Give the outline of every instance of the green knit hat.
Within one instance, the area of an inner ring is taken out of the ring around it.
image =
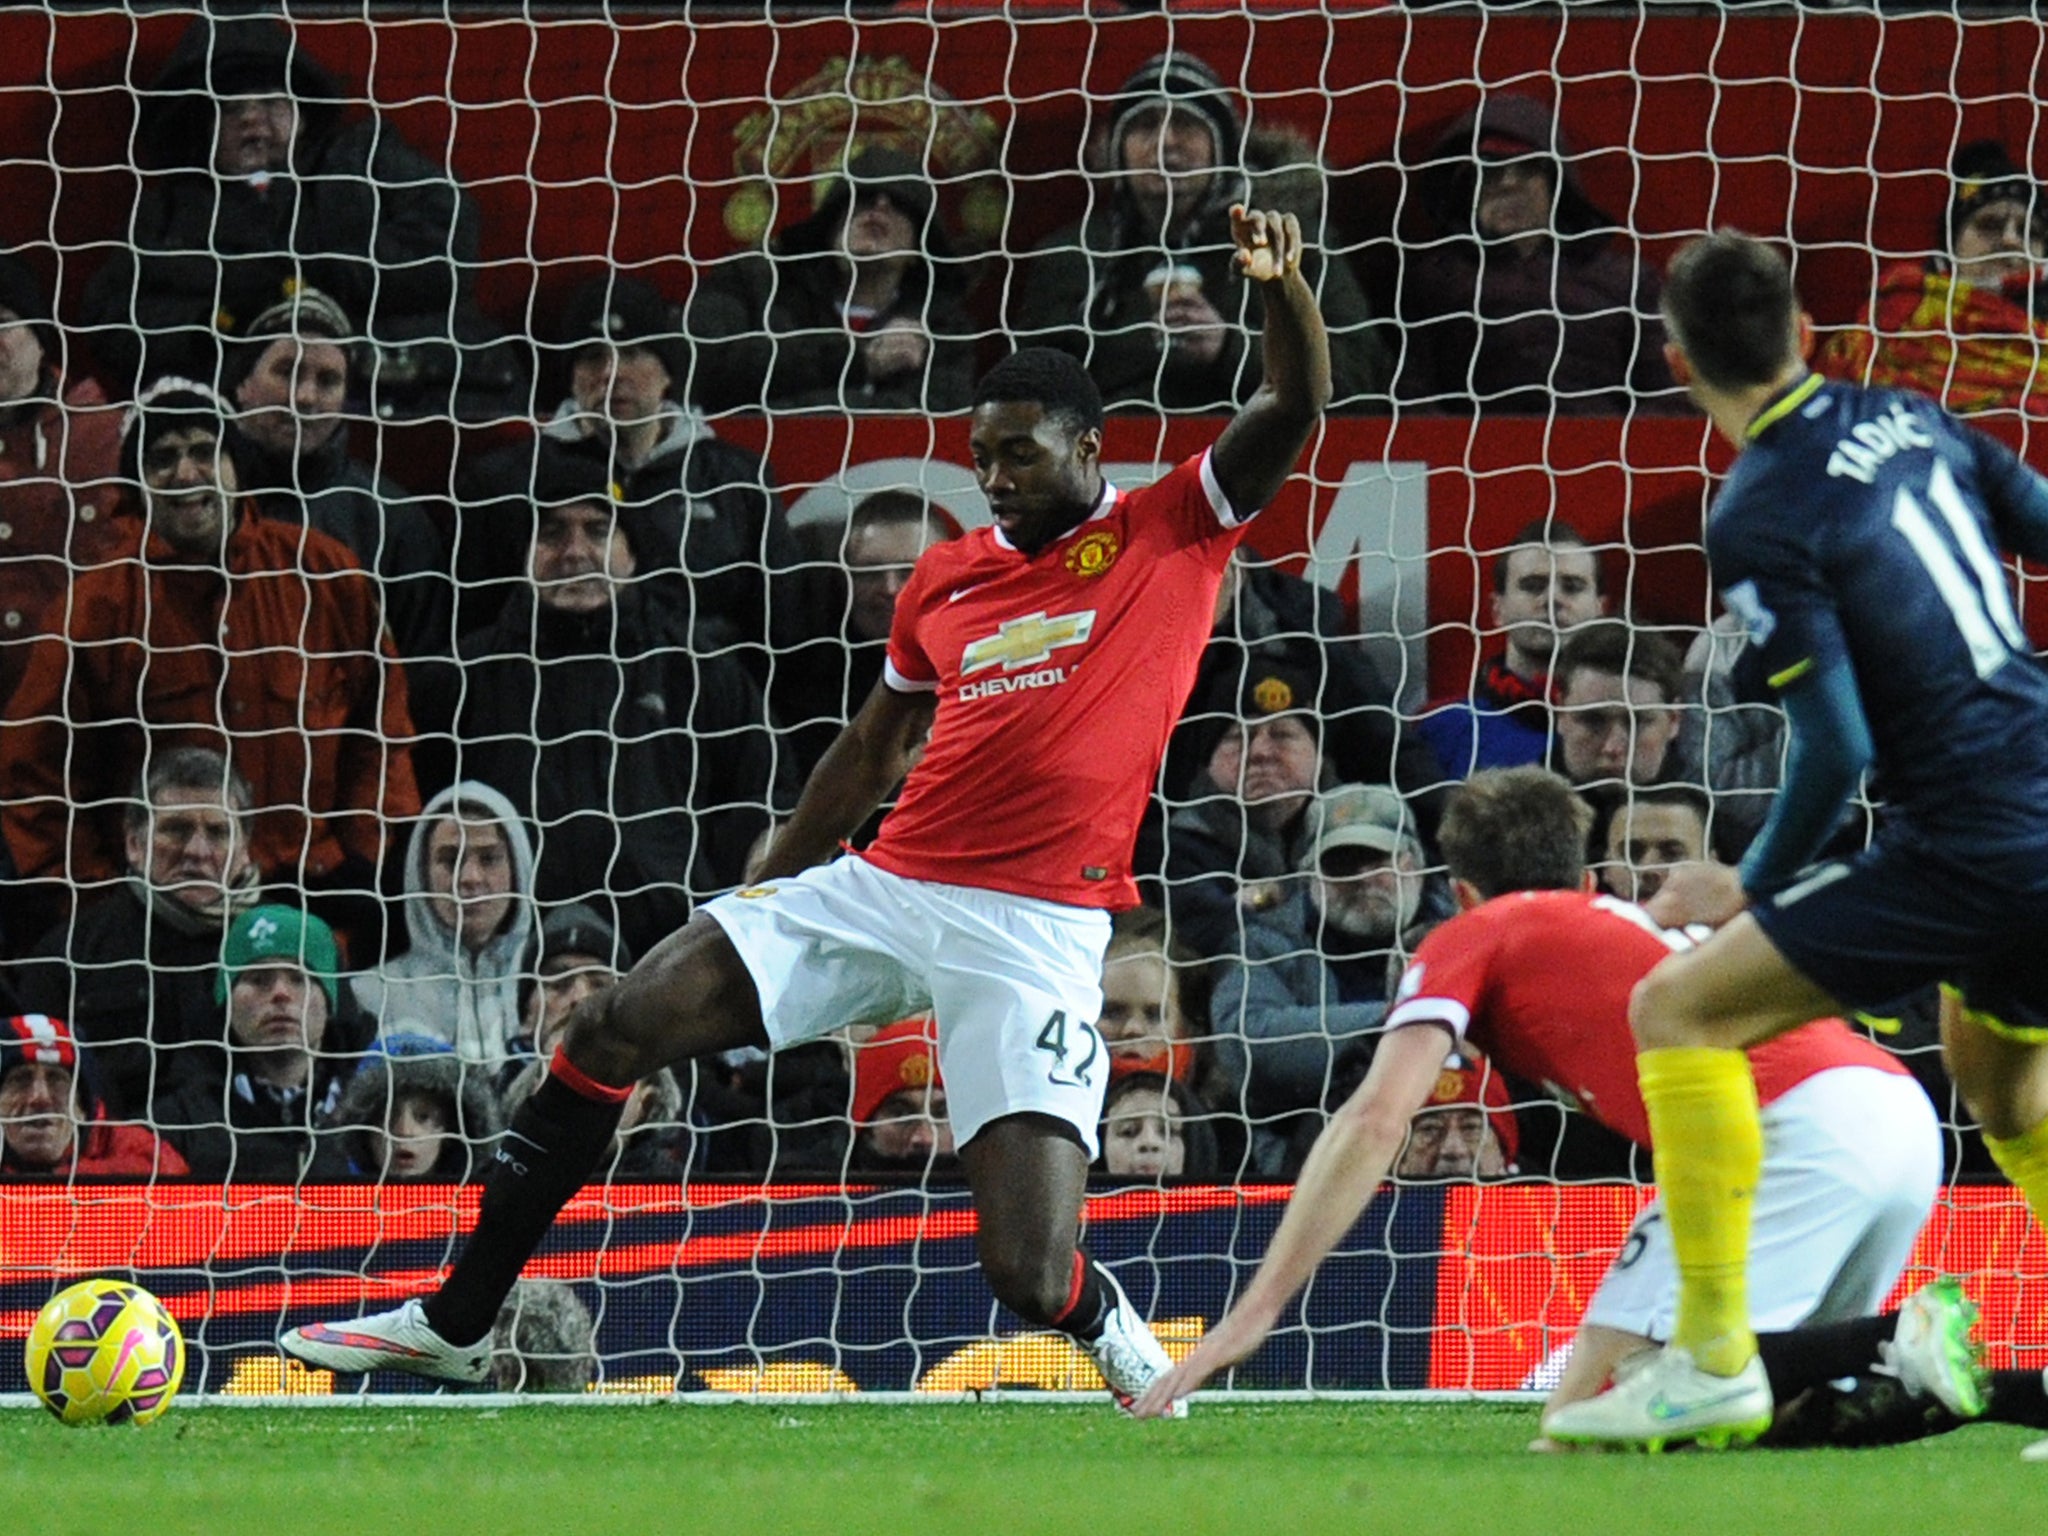
[[[229,990],[242,971],[261,962],[282,960],[298,967],[322,985],[331,1009],[338,1007],[338,946],[330,926],[317,916],[284,905],[265,905],[252,908],[237,918],[227,934],[215,986],[216,1001],[225,1002]]]

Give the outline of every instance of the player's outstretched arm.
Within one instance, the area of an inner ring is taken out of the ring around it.
[[[823,755],[806,784],[789,821],[779,830],[747,877],[750,883],[791,875],[829,859],[844,840],[854,833],[913,765],[929,731],[937,700],[935,692],[900,692],[879,680],[859,711]]]
[[[1354,1224],[1397,1159],[1413,1116],[1428,1102],[1451,1045],[1448,1030],[1428,1023],[1393,1030],[1379,1045],[1365,1080],[1321,1132],[1307,1159],[1274,1239],[1245,1293],[1187,1357],[1153,1384],[1131,1411],[1140,1418],[1164,1415],[1174,1401],[1188,1396],[1220,1370],[1248,1356],[1263,1342],[1287,1304]]]
[[[1240,204],[1230,209],[1237,270],[1246,280],[1262,284],[1264,304],[1262,347],[1264,378],[1258,390],[1219,438],[1212,452],[1212,467],[1233,508],[1242,516],[1261,510],[1281,489],[1328,403],[1332,392],[1329,340],[1315,297],[1301,270],[1306,244],[1294,214],[1248,211]]]

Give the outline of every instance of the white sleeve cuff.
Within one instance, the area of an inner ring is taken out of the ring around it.
[[[1470,1021],[1469,1008],[1452,1000],[1439,997],[1417,997],[1401,1004],[1388,1014],[1384,1027],[1389,1030],[1415,1024],[1436,1024],[1449,1028],[1460,1045],[1464,1042]]]
[[[1234,528],[1247,521],[1258,509],[1242,515],[1233,507],[1215,475],[1212,463],[1213,449],[1204,451],[1199,462],[1199,480],[1217,520],[1226,528]]]
[[[884,680],[893,691],[904,693],[919,693],[934,692],[940,687],[938,679],[924,680],[910,678],[901,672],[890,659],[885,657]]]

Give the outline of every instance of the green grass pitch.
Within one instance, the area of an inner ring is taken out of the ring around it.
[[[40,1411],[0,1412],[0,1529],[28,1536],[238,1536],[373,1536],[677,1533],[999,1536],[1337,1532],[1427,1536],[1549,1531],[1571,1536],[1703,1536],[1724,1531],[1776,1536],[1896,1536],[2048,1530],[2048,1465],[2020,1462],[2026,1432],[1989,1426],[1886,1451],[1615,1456],[1529,1456],[1535,1410],[1501,1405],[1198,1404],[1187,1422],[1133,1424],[1101,1409],[1014,1402],[923,1406],[779,1405],[286,1410],[179,1407],[148,1429],[68,1431]]]

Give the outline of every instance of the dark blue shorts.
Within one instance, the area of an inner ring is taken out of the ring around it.
[[[1911,842],[1889,842],[1881,838],[1851,860],[1823,864],[1750,909],[1769,939],[1795,968],[1851,1011],[1877,1009],[1936,982],[1959,989],[1970,1009],[2012,1034],[2048,1040],[2048,887],[2018,890]]]

